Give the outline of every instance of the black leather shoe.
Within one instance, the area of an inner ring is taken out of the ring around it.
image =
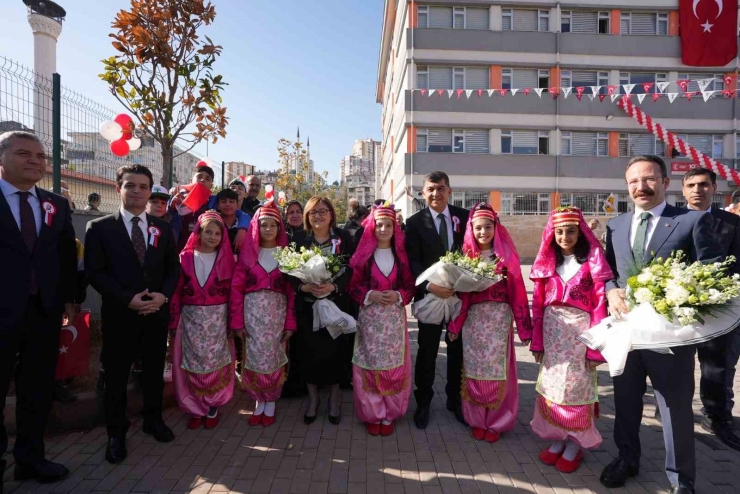
[[[26,465],[16,464],[14,471],[14,477],[16,481],[21,481],[35,479],[41,483],[49,483],[58,481],[64,478],[69,474],[69,470],[64,466],[58,463],[54,463],[46,460],[33,465]]]
[[[57,381],[54,388],[53,397],[54,400],[64,404],[75,402],[77,398],[69,389],[64,381]]]
[[[430,405],[419,405],[416,410],[414,416],[414,423],[418,429],[425,429],[428,425],[429,421],[430,409]]]
[[[125,441],[125,436],[123,437],[110,437],[108,441],[105,458],[109,463],[116,464],[121,462],[127,457],[127,453]]]
[[[157,442],[166,443],[172,442],[175,438],[175,437],[171,429],[167,427],[163,420],[160,419],[154,422],[148,423],[145,422],[142,429],[145,434],[148,434],[153,436]]]
[[[600,477],[600,482],[605,486],[609,488],[615,488],[622,487],[627,479],[638,475],[639,471],[639,465],[631,465],[621,458],[617,458],[604,468]]]
[[[713,434],[724,444],[733,449],[740,451],[740,438],[735,433],[729,425],[728,422],[718,421],[712,420],[706,417],[701,420],[701,425],[704,430]]]
[[[692,488],[684,486],[672,486],[670,490],[670,494],[694,494],[695,490]]]
[[[328,418],[330,423],[337,425],[339,424],[341,419],[341,415],[338,415],[334,416],[329,413],[329,406],[330,400],[328,400],[327,403],[327,412]]]

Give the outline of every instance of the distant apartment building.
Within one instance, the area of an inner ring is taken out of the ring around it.
[[[225,176],[224,183],[227,185],[232,180],[241,176],[246,177],[254,174],[255,166],[242,162],[226,162],[224,168]]]
[[[545,214],[558,205],[576,205],[587,214],[600,214],[603,201],[613,191],[620,213],[630,207],[624,180],[625,166],[630,157],[648,153],[663,156],[671,169],[668,203],[683,205],[679,180],[689,163],[631,119],[608,97],[602,101],[563,95],[561,88],[585,87],[588,96],[592,86],[616,86],[624,93],[623,85],[635,84],[632,94],[645,94],[643,83],[651,83],[648,93],[659,91],[655,83],[714,78],[709,89],[725,90],[724,76],[736,74],[734,62],[723,67],[690,67],[682,65],[677,0],[441,0],[417,1],[385,0],[376,95],[382,109],[382,149],[377,174],[378,195],[392,200],[408,214],[423,206],[420,193],[425,173],[441,169],[450,175],[453,189],[452,203],[469,208],[479,201],[489,201],[504,214]],[[736,166],[740,151],[737,134],[737,100],[716,95],[704,103],[700,94],[689,102],[673,82],[664,90],[681,94],[672,104],[663,96],[654,103],[649,94],[642,106],[647,113],[707,155],[728,166]],[[721,180],[715,204],[724,206],[735,186]],[[524,93],[523,88],[556,88],[557,99],[548,94]],[[514,95],[488,94],[487,89],[521,89]],[[698,91],[697,82],[690,82],[689,91]]]
[[[373,161],[364,158],[360,156],[350,155],[343,158],[340,165],[340,183],[346,187],[348,196],[357,198],[361,203],[366,205],[372,203],[375,199],[375,170]]]

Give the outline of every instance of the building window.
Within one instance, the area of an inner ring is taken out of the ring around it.
[[[721,159],[723,156],[723,135],[714,135],[713,137],[712,154],[712,158],[717,159]]]
[[[538,134],[538,154],[545,155],[549,154],[549,132],[545,131],[539,131]]]
[[[506,31],[507,30],[513,30],[513,26],[514,24],[513,20],[514,16],[513,13],[513,9],[502,9],[502,30]]]
[[[598,12],[598,34],[610,34],[610,12]]]
[[[609,152],[609,138],[608,133],[598,133],[597,136],[597,147],[596,145],[597,156],[608,156]]]
[[[549,74],[549,70],[545,69],[539,69],[538,72],[538,87],[541,88],[548,88],[550,85]]]
[[[502,89],[511,89],[512,87],[513,74],[512,69],[508,68],[504,68],[506,69],[502,69]]]
[[[668,13],[657,13],[657,20],[656,35],[668,35]]]
[[[417,66],[417,89],[428,89],[429,85],[428,83],[429,79],[428,66]]]
[[[546,193],[505,192],[501,194],[501,213],[507,215],[546,215],[550,213],[550,195]]]
[[[453,29],[465,29],[465,7],[454,7],[453,18]]]
[[[465,153],[465,130],[453,129],[453,144],[452,153]]]
[[[601,86],[607,86],[609,83],[609,73],[607,72],[598,72],[597,77],[597,85]],[[602,90],[607,90],[605,89],[607,88],[603,87]]]
[[[416,139],[417,141],[416,152],[423,153],[428,152],[428,133],[426,129],[417,129],[417,135]]]
[[[429,18],[429,6],[418,6],[417,21],[418,28],[428,28],[429,26],[428,22]]]
[[[549,10],[538,10],[538,31],[543,32],[547,32],[550,30],[549,27],[550,14]]]
[[[512,136],[511,131],[501,131],[501,154],[512,154]]]
[[[618,142],[619,156],[622,157],[629,157],[629,134],[619,134],[619,144]]]
[[[571,132],[561,132],[561,155],[571,155],[571,143],[572,139]]]
[[[627,35],[631,34],[631,13],[622,13],[620,20],[620,34]]]
[[[562,11],[561,14],[561,32],[566,33],[572,32],[571,31],[571,11]]]
[[[466,89],[465,80],[465,67],[453,67],[453,89]]]
[[[620,34],[625,35],[668,35],[668,13],[633,12],[621,13]]]
[[[689,80],[687,91],[694,92],[699,92],[700,90],[698,80],[713,78],[715,79],[707,86],[706,90],[710,90],[720,91],[724,90],[724,75],[720,74],[692,73],[683,73],[678,75],[678,79]],[[715,97],[716,95],[711,96]]]
[[[572,87],[572,74],[570,70],[562,70],[561,73],[561,87]]]

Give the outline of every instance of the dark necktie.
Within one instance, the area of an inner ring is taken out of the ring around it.
[[[632,249],[634,260],[641,264],[644,257],[647,229],[651,215],[649,212],[643,212],[640,216],[640,222],[637,227],[636,233]]]
[[[18,192],[20,197],[19,208],[20,212],[21,236],[29,251],[33,255],[37,238],[37,230],[33,210],[28,200],[31,192]],[[38,292],[38,286],[35,272],[32,267],[30,286],[30,294],[35,296]]]
[[[446,253],[450,250],[448,234],[446,219],[444,214],[438,214],[437,218],[439,222],[439,234],[441,239],[442,245]]]
[[[140,217],[134,217],[131,219],[132,227],[132,232],[131,237],[134,249],[140,262],[143,266],[144,262],[146,253],[146,245],[143,233],[139,227]]]

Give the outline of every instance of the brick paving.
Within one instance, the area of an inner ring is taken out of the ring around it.
[[[342,422],[336,427],[326,420],[326,402],[322,398],[318,421],[306,427],[301,419],[307,402],[299,398],[279,401],[276,424],[268,428],[248,426],[247,421],[255,405],[240,392],[221,412],[222,422],[216,429],[191,431],[186,428],[187,417],[175,408],[167,410],[164,418],[177,435],[174,443],[159,444],[141,431],[141,420],[134,421],[127,439],[129,457],[120,465],[110,465],[103,459],[107,436],[103,427],[51,437],[47,441],[48,458],[65,464],[72,472],[68,478],[56,484],[40,484],[35,481],[13,482],[11,466],[5,471],[6,494],[107,492],[118,494],[134,492],[163,494],[169,492],[283,494],[420,494],[527,493],[666,493],[670,487],[664,473],[662,426],[653,418],[655,403],[651,387],[647,391],[641,436],[643,449],[640,474],[620,489],[609,490],[600,485],[598,475],[617,453],[612,438],[614,411],[611,380],[606,371],[599,371],[601,414],[598,426],[605,440],[600,448],[587,452],[579,471],[566,475],[540,463],[536,455],[545,444],[528,427],[533,413],[537,367],[529,352],[517,343],[520,408],[517,426],[494,444],[474,441],[466,427],[460,425],[444,407],[445,343],[441,344],[430,424],[424,432],[416,429],[411,418],[416,405],[413,400],[406,416],[397,422],[395,435],[384,438],[367,436],[364,426],[354,417],[351,391],[343,391]],[[740,454],[722,445],[696,425],[697,493],[740,493]],[[411,325],[412,346],[415,353],[417,329],[413,321]],[[697,422],[701,405],[697,395],[694,402]]]

